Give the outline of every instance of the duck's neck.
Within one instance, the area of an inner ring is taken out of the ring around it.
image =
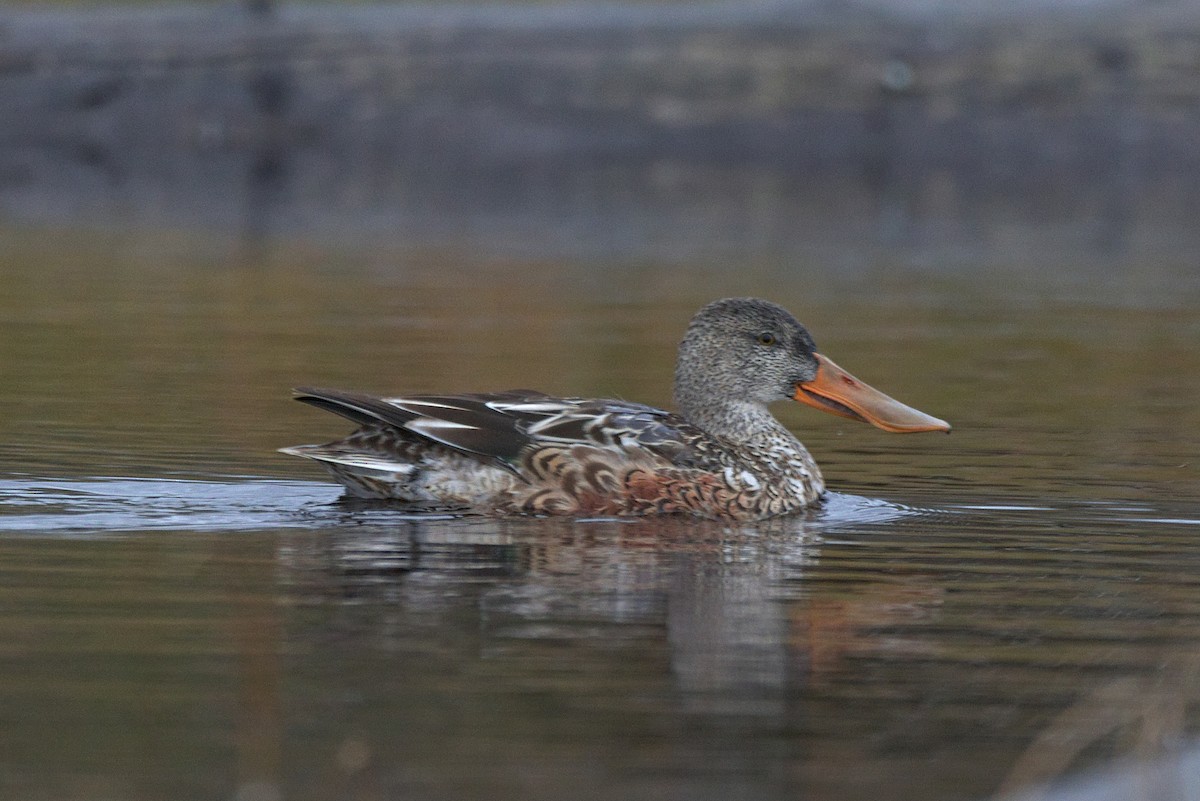
[[[799,442],[770,412],[765,405],[749,401],[735,400],[716,402],[695,403],[689,398],[676,392],[676,402],[681,414],[692,423],[709,434],[733,442],[751,445],[766,444],[794,443],[799,447]]]

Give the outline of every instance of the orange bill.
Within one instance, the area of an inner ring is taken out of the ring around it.
[[[952,428],[948,423],[912,408],[878,391],[854,377],[820,354],[814,354],[819,365],[816,377],[812,381],[796,383],[794,398],[797,401],[835,415],[871,424],[886,431],[897,433],[932,431],[948,431]]]

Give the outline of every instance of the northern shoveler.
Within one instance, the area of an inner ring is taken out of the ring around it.
[[[713,518],[752,520],[795,512],[819,501],[825,490],[820,470],[806,449],[767,409],[769,402],[791,399],[893,432],[950,431],[948,423],[902,404],[853,377],[817,351],[809,332],[782,307],[760,299],[736,298],[713,301],[694,316],[679,347],[674,391],[678,414],[620,400],[552,397],[536,391],[516,390],[498,393],[385,397],[327,389],[299,388],[295,399],[337,413],[360,425],[349,437],[326,444],[283,448],[282,452],[319,461],[352,495],[500,515],[640,515],[680,513]]]

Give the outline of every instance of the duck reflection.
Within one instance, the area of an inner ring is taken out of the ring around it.
[[[859,656],[891,656],[911,645],[886,627],[940,614],[940,595],[923,587],[924,577],[894,574],[831,582],[820,562],[830,552],[835,566],[856,546],[826,539],[839,513],[826,510],[741,528],[707,521],[408,518],[377,506],[345,506],[320,512],[326,525],[279,539],[273,565],[280,625],[261,632],[281,639],[258,647],[285,655],[277,665],[287,675],[290,731],[304,731],[303,737],[276,730],[273,743],[260,744],[245,757],[248,766],[284,746],[306,752],[330,741],[342,744],[336,754],[313,751],[305,761],[306,781],[327,790],[328,797],[370,797],[353,788],[441,786],[449,767],[489,786],[527,787],[532,772],[557,765],[553,773],[541,775],[550,797],[578,797],[578,789],[605,781],[607,764],[627,765],[633,773],[676,770],[681,777],[705,768],[718,751],[722,760],[719,778],[724,796],[787,794],[812,778],[790,772],[761,773],[762,752],[750,732],[803,732],[825,718],[821,699],[839,697],[819,688],[860,681]],[[854,506],[852,515],[882,514],[888,509]],[[780,755],[791,751],[790,741],[779,743]],[[258,727],[253,736],[273,738]]]
[[[287,542],[281,555],[290,596],[300,607],[344,606],[354,612],[324,616],[322,626],[305,634],[315,638],[366,635],[383,645],[413,638],[413,626],[441,625],[443,637],[469,636],[479,658],[521,658],[525,652],[543,654],[548,643],[570,650],[607,644],[656,649],[669,668],[671,684],[690,705],[715,711],[723,707],[780,714],[786,686],[817,681],[842,667],[843,657],[877,648],[905,648],[902,639],[874,637],[877,627],[935,614],[940,594],[910,581],[872,584],[867,591],[829,597],[807,590],[804,577],[820,557],[822,538],[804,516],[743,528],[692,520],[406,520],[400,525],[330,529]]]

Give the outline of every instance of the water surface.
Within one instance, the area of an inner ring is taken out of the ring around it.
[[[598,247],[480,248],[493,231],[470,233],[466,214],[461,246],[405,234],[357,248],[352,242],[132,225],[10,224],[0,247],[0,796],[29,799],[388,798],[971,799],[1125,761],[1169,757],[1195,739],[1200,705],[1200,350],[1195,285],[1173,261],[1139,249],[1108,262],[1103,281],[1028,251],[1006,264],[1000,247],[977,250],[999,266],[950,268],[944,239],[913,250],[847,239],[842,264],[769,235],[696,251],[597,236]],[[396,508],[345,502],[319,471],[274,449],[345,433],[344,422],[287,400],[299,383],[394,391],[488,390],[519,386],[669,404],[673,349],[691,312],[715,296],[761,294],[792,308],[830,356],[872,384],[955,425],[953,435],[899,437],[788,405],[778,415],[810,445],[835,493],[821,510],[741,529],[694,521],[502,521],[414,516]],[[1051,236],[1027,219],[1011,235]]]

